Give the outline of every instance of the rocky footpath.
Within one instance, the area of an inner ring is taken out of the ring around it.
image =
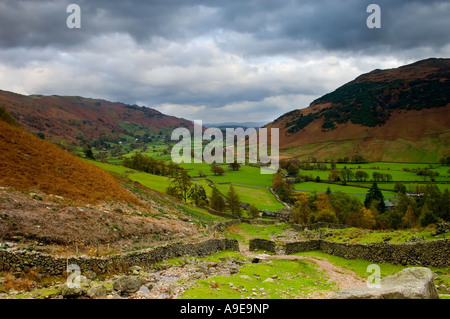
[[[43,298],[48,299],[171,299],[181,297],[186,289],[194,285],[197,280],[206,279],[211,276],[230,276],[239,272],[239,266],[251,260],[239,259],[232,257],[221,257],[218,262],[208,261],[203,261],[199,259],[182,257],[177,264],[162,263],[148,269],[137,266],[131,267],[128,273],[114,276],[110,278],[98,279],[94,273],[84,273],[71,282],[77,284],[76,286],[66,283],[56,285],[44,290],[40,289],[26,293],[12,290],[7,294],[0,294],[0,299],[24,297],[31,299]]]

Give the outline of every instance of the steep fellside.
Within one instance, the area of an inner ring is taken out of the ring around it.
[[[137,205],[140,201],[132,194],[115,181],[111,175],[92,165],[88,164],[48,142],[42,140],[18,128],[11,125],[0,119],[0,186],[12,188],[25,191],[38,190],[48,194],[58,195],[63,197],[90,203],[112,200],[121,201]]]
[[[133,137],[133,131],[141,127],[156,133],[162,129],[176,127],[192,127],[191,122],[181,118],[165,115],[156,110],[150,108],[111,102],[103,100],[79,97],[59,96],[47,96],[35,95],[27,96],[0,90],[0,106],[4,106],[8,111],[26,131],[35,133],[40,132],[45,134],[46,139],[53,140],[63,140],[73,141],[84,138],[88,140],[96,139],[102,135],[115,136],[127,135]]]
[[[330,93],[316,100],[307,109],[295,110],[285,114],[267,126],[280,128],[280,148],[283,157],[290,157],[326,159],[336,159],[353,156],[358,154],[372,161],[388,161],[433,162],[443,155],[450,155],[450,59],[428,59],[395,69],[385,70],[376,70],[361,76]]]

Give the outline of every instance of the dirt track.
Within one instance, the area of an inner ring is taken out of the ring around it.
[[[306,260],[314,263],[318,266],[320,270],[323,270],[330,279],[330,281],[336,283],[339,287],[339,289],[344,289],[358,287],[362,287],[366,285],[366,280],[360,277],[353,271],[336,266],[327,260],[323,258],[306,256],[278,255],[258,254],[250,252],[247,247],[241,245],[241,254],[247,257],[259,258],[264,259],[275,260],[273,259],[282,260]],[[326,294],[325,298],[330,294]]]

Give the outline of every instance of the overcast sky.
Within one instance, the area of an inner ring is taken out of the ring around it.
[[[25,94],[74,95],[148,106],[167,114],[212,123],[231,121],[243,122],[248,121],[268,122],[291,110],[306,107],[315,99],[335,89],[358,76],[377,68],[382,69],[396,67],[430,57],[450,57],[450,1],[418,0],[204,0],[144,0],[140,1],[82,0],[0,0],[0,89]],[[373,2],[381,7],[381,29],[368,29],[366,7]],[[73,2],[81,7],[81,29],[69,29],[65,23],[69,15],[65,10]]]

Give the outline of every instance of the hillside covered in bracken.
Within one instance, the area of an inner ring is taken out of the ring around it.
[[[178,219],[185,214],[178,207],[164,199],[165,195],[113,175],[93,165],[89,164],[52,144],[22,130],[4,108],[0,108],[0,241],[19,242],[23,245],[32,244],[66,246],[63,250],[69,253],[74,249],[90,253],[95,250],[97,255],[101,244],[105,252],[129,244],[132,240],[134,245],[180,238],[197,233],[196,225]],[[162,210],[165,216],[157,216]],[[54,248],[61,254],[60,248]]]
[[[284,157],[312,157],[326,159],[335,159],[360,155],[371,161],[380,161],[432,162],[449,153],[450,131],[450,59],[428,59],[394,69],[386,70],[376,70],[360,76],[354,80],[312,102],[308,108],[291,111],[278,118],[267,126],[280,128],[280,144]]]
[[[155,134],[164,129],[179,127],[192,127],[192,123],[187,120],[163,114],[152,108],[107,101],[99,99],[93,99],[75,96],[53,96],[32,95],[28,96],[0,90],[0,106],[4,106],[7,110],[27,132],[40,133],[49,140],[63,140],[71,142],[78,142],[84,140],[93,140],[100,137],[117,138],[123,136],[133,136],[137,130],[144,130],[149,133]]]
[[[35,189],[40,190],[46,193],[89,202],[96,202],[100,200],[114,200],[130,202],[135,204],[139,203],[137,198],[115,181],[111,175],[92,165],[88,164],[48,142],[42,140],[20,129],[0,120],[0,182],[1,186],[10,187],[19,190],[29,191]]]

